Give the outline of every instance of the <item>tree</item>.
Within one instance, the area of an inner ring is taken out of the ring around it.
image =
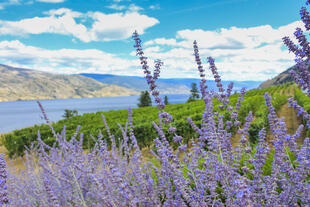
[[[65,112],[63,116],[65,119],[71,118],[77,115],[78,115],[78,111],[76,110],[65,109]]]
[[[192,83],[191,86],[191,91],[190,89],[191,95],[187,101],[187,102],[191,102],[199,99],[200,95],[199,97],[199,93],[198,90],[197,85],[196,83]]]
[[[164,98],[164,104],[167,105],[169,104],[168,99],[168,97],[166,95]]]
[[[152,103],[150,95],[148,91],[142,91],[140,96],[139,101],[138,107],[141,107],[152,106]]]

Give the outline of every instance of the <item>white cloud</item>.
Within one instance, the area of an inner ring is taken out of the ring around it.
[[[97,41],[107,41],[125,39],[131,36],[133,31],[137,30],[139,34],[143,34],[145,29],[153,26],[158,23],[159,23],[157,19],[148,17],[148,16],[140,14],[136,12],[124,13],[106,14],[99,12],[92,13],[92,17],[95,21],[90,31],[91,39]]]
[[[156,38],[158,39],[151,40],[147,42],[146,41],[144,45],[148,46],[151,45],[164,45],[173,46],[177,46],[180,44],[178,43],[177,43],[176,39],[170,38],[172,39],[160,38]]]
[[[192,45],[193,40],[197,40],[202,60],[207,71],[207,77],[212,79],[211,72],[207,69],[206,58],[210,56],[214,57],[218,68],[223,80],[265,80],[273,77],[294,64],[294,55],[283,49],[282,37],[292,35],[296,27],[302,27],[302,22],[295,22],[276,28],[267,25],[245,28],[232,27],[219,29],[214,31],[198,29],[194,30],[185,29],[177,32],[175,38],[157,38],[144,43],[145,55],[150,58],[149,62],[151,67],[154,59],[160,59],[164,61],[164,65],[161,77],[184,77],[199,78],[194,59]],[[72,36],[72,41],[79,40],[86,42],[119,40],[128,38],[136,28],[141,35],[148,28],[158,23],[157,19],[131,11],[108,14],[100,12],[82,13],[63,8],[46,12],[44,17],[38,17],[16,21],[0,21],[0,34],[24,35],[50,33],[68,35]],[[103,73],[110,73],[122,75],[141,75],[139,60],[130,60],[97,50],[79,50],[65,49],[52,51],[25,45],[18,41],[5,41],[0,43],[0,59],[4,60],[3,63],[15,66],[34,68],[52,72],[56,69],[62,73],[78,73],[82,72]],[[85,19],[91,20],[91,25],[85,25],[78,20]],[[135,56],[135,51],[130,54]]]
[[[211,48],[245,48],[251,48],[256,47],[264,43],[269,44],[281,41],[281,38],[284,36],[292,33],[296,27],[303,27],[302,23],[298,21],[291,24],[274,29],[269,25],[257,26],[259,27],[242,28],[232,27],[228,29],[224,28],[217,31],[191,30],[186,30],[178,31],[177,38],[189,40],[197,40],[202,47]]]
[[[20,0],[8,0],[4,2],[0,2],[0,10],[4,9],[5,7],[13,5],[17,5],[21,4]]]
[[[0,58],[3,64],[6,64],[17,67],[30,68],[48,72],[68,74],[75,73],[106,73],[122,75],[141,75],[141,72],[136,61],[119,58],[115,55],[94,49],[81,50],[71,49],[49,50],[31,46],[28,46],[16,40],[14,41],[4,41],[0,42]]]
[[[149,47],[143,51],[146,53],[148,53],[159,52],[161,48],[159,46],[155,46],[153,47]]]
[[[0,34],[21,35],[35,34],[50,33],[67,35],[71,35],[85,42],[90,41],[90,37],[87,33],[87,28],[82,24],[77,24],[74,18],[79,14],[75,12],[72,12],[68,9],[62,9],[58,10],[53,10],[49,12],[51,16],[45,17],[36,17],[28,19],[24,19],[19,21],[0,21]]]
[[[138,6],[134,4],[130,4],[128,8],[129,11],[134,12],[139,12],[137,11],[143,10],[143,8]]]
[[[186,74],[187,77],[198,77],[198,73],[195,65],[192,46],[193,40],[197,40],[202,60],[206,63],[206,58],[210,56],[214,57],[223,80],[265,80],[273,77],[294,64],[294,55],[283,49],[282,37],[292,35],[296,27],[303,27],[302,22],[294,22],[278,28],[273,28],[269,25],[246,28],[240,28],[234,27],[228,28],[224,28],[214,31],[203,30],[199,29],[193,30],[189,29],[178,31],[175,38],[168,39],[164,38],[159,38],[145,42],[144,45],[147,51],[146,55],[155,59],[159,58],[164,61],[165,67],[170,69],[166,73],[167,76],[173,76],[173,74]],[[207,71],[208,77],[211,78],[211,73]],[[207,68],[209,64],[205,64],[204,67]],[[159,48],[154,49],[155,44]],[[193,71],[192,76],[189,72]]]
[[[143,8],[138,6],[134,4],[131,4],[127,6],[123,5],[116,4],[112,4],[106,7],[108,8],[121,11],[122,10],[127,10],[127,12],[137,12],[141,10],[145,10]]]
[[[155,10],[159,10],[160,8],[159,4],[154,4],[156,5],[151,5],[150,4],[149,9]]]
[[[136,30],[142,35],[146,29],[160,22],[156,19],[139,13],[135,11],[129,11],[125,13],[117,13],[107,14],[100,12],[90,12],[85,14],[73,11],[65,8],[62,8],[57,10],[51,10],[43,14],[48,15],[44,17],[37,17],[15,21],[0,21],[0,35],[24,35],[50,33],[66,35],[70,35],[84,42],[97,41],[108,41],[125,39],[131,37],[132,32]],[[86,18],[91,20],[93,23],[90,27],[76,21],[79,18]],[[138,10],[137,8],[133,8],[133,10]]]
[[[62,8],[58,9],[53,9],[42,13],[49,16],[56,16],[69,15],[73,17],[74,18],[82,17],[83,15],[82,13],[73,11],[71,9],[66,8]]]
[[[0,2],[0,10],[1,10],[8,6],[18,5],[27,4],[25,5],[33,4],[34,2],[34,1],[38,2],[51,3],[60,3],[65,1],[66,0],[4,0],[4,2]]]
[[[124,10],[126,7],[124,5],[112,4],[106,7],[112,9],[117,10]]]
[[[35,0],[39,2],[50,3],[61,3],[65,1],[66,0]]]
[[[303,27],[302,22],[298,21],[275,29],[268,25],[246,28],[242,28],[232,27],[228,29],[224,28],[215,31],[211,31],[199,29],[193,30],[185,29],[187,30],[181,30],[177,32],[176,38],[167,39],[163,38],[159,38],[146,42],[145,45],[150,45],[155,44],[175,46],[192,47],[192,41],[197,40],[201,48],[218,49],[233,49],[252,48],[260,46],[262,44],[269,44],[283,41],[280,39],[287,35],[291,36],[294,31],[296,27]]]

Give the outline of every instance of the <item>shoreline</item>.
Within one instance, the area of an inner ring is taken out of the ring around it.
[[[78,97],[60,98],[56,98],[38,99],[24,99],[10,100],[4,101],[0,100],[0,103],[17,102],[24,102],[39,101],[43,101],[60,100],[71,100],[88,99],[106,98],[123,97],[127,97],[138,96],[139,98],[140,94],[138,92],[137,95],[131,95],[121,96],[115,95],[107,96],[89,97]],[[167,95],[190,95],[190,93],[170,93],[166,94],[162,94],[162,96]]]

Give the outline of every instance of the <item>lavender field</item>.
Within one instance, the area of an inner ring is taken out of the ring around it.
[[[175,108],[165,104],[164,98],[158,89],[157,81],[160,77],[165,66],[163,61],[156,59],[153,66],[147,56],[150,50],[144,50],[143,37],[136,29],[132,35],[135,52],[150,93],[157,108],[147,107],[140,110],[128,109],[126,122],[111,126],[111,118],[100,113],[103,130],[95,130],[88,134],[83,134],[84,126],[71,126],[69,118],[61,130],[49,120],[48,114],[40,102],[38,103],[50,134],[40,133],[40,128],[35,128],[36,140],[31,143],[21,131],[2,137],[3,144],[15,156],[24,156],[24,170],[18,170],[7,162],[4,154],[0,154],[0,205],[10,207],[98,207],[141,206],[220,207],[275,207],[279,206],[296,207],[310,207],[310,74],[309,70],[310,52],[310,44],[307,39],[310,31],[310,15],[307,9],[310,0],[307,0],[300,10],[300,17],[304,27],[295,29],[293,40],[289,35],[281,37],[283,46],[288,48],[289,52],[295,56],[295,68],[289,73],[293,82],[268,88],[248,91],[244,87],[235,94],[233,82],[226,87],[222,85],[221,69],[213,57],[202,57],[204,47],[199,47],[200,42],[195,40],[192,44],[192,59],[200,78],[199,90],[201,99]],[[291,108],[301,123],[294,132],[287,125],[287,117],[279,117],[281,108],[285,105]],[[152,129],[134,124],[148,121],[155,109],[157,114],[152,123]],[[207,72],[211,73],[218,90],[209,90],[207,83]],[[188,119],[179,120],[184,114],[170,112],[188,108]],[[113,119],[118,119],[124,111],[118,111]],[[195,109],[202,106],[203,112],[197,115]],[[135,120],[135,111],[140,113],[141,120]],[[16,142],[27,142],[23,146],[13,142],[13,137]],[[86,128],[94,125],[86,122]],[[97,121],[92,115],[91,121]],[[33,133],[32,128],[27,131]]]

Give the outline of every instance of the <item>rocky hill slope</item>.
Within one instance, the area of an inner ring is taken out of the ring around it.
[[[92,97],[115,96],[120,96],[139,95],[137,91],[123,87],[111,84],[105,84],[88,77],[77,75],[59,75],[33,70],[17,68],[4,65],[0,65],[0,101],[32,100],[43,99],[56,99],[77,98]]]
[[[293,81],[292,77],[291,76],[289,71],[293,69],[294,70],[296,70],[296,66],[293,66],[289,68],[275,77],[260,84],[259,87],[260,88],[267,88],[273,85],[278,85],[289,82]],[[310,65],[308,68],[309,72],[310,70]]]

